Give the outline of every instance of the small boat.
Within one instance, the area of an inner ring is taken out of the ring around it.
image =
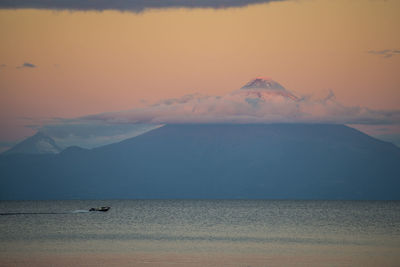
[[[111,207],[105,206],[101,207],[95,208],[90,208],[89,211],[99,211],[104,212],[108,211]]]

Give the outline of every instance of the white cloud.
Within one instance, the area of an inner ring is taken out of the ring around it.
[[[88,148],[108,144],[132,137],[166,124],[179,123],[328,123],[362,125],[400,125],[400,110],[376,110],[355,106],[346,106],[337,101],[333,91],[329,91],[325,97],[317,98],[311,96],[298,98],[283,88],[282,90],[238,90],[223,96],[210,96],[198,94],[186,95],[180,98],[164,100],[152,105],[125,111],[104,113],[82,117],[70,120],[58,119],[41,127],[40,130],[54,138],[58,144],[65,147],[69,145],[77,145]]]
[[[315,99],[312,97],[305,97],[295,100],[278,95],[263,95],[249,94],[239,90],[224,96],[206,96],[197,94],[184,96],[178,99],[168,99],[147,107],[118,112],[106,113],[84,117],[84,119],[91,121],[101,121],[109,123],[203,123],[271,123],[282,122],[305,123],[329,123],[352,124],[385,124],[400,123],[400,111],[379,111],[361,107],[353,106],[345,106],[336,100],[331,90],[326,97],[319,99]]]

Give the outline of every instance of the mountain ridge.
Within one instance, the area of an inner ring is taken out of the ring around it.
[[[27,138],[17,144],[4,152],[2,154],[55,154],[61,152],[62,150],[51,137],[39,131],[34,135]]]
[[[66,153],[54,155],[13,155],[0,157],[0,199],[52,199],[93,198],[97,199],[114,198],[213,198],[278,199],[400,199],[400,193],[398,193],[400,172],[397,165],[400,161],[400,149],[392,144],[378,140],[352,128],[343,125],[323,124],[169,124],[133,138],[117,143],[89,150],[73,149]]]

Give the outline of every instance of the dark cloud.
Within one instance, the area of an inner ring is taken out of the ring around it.
[[[385,58],[390,58],[395,55],[398,54],[400,54],[400,50],[393,50],[389,49],[386,49],[382,50],[371,50],[367,51],[367,53],[377,55],[379,55]]]
[[[130,0],[95,0],[97,1],[89,0],[0,0],[0,8],[7,9],[30,8],[38,9],[73,10],[95,10],[99,11],[108,10],[115,10],[124,11],[141,12],[147,9],[160,8],[213,8],[217,9],[235,7],[242,7],[253,4],[261,3],[265,3],[277,1],[286,1],[284,0]]]
[[[26,68],[36,68],[37,66],[31,63],[27,62],[23,63],[22,65],[18,66],[17,65],[17,69]]]

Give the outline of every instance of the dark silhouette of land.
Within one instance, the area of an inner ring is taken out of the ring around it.
[[[124,141],[90,150],[74,147],[68,148],[58,154],[33,155],[23,154],[0,155],[0,199],[77,199],[150,198],[232,198],[301,199],[400,199],[400,149],[392,144],[378,140],[345,125],[315,124],[268,124],[260,125],[198,124],[184,124],[180,125],[168,125]]]

